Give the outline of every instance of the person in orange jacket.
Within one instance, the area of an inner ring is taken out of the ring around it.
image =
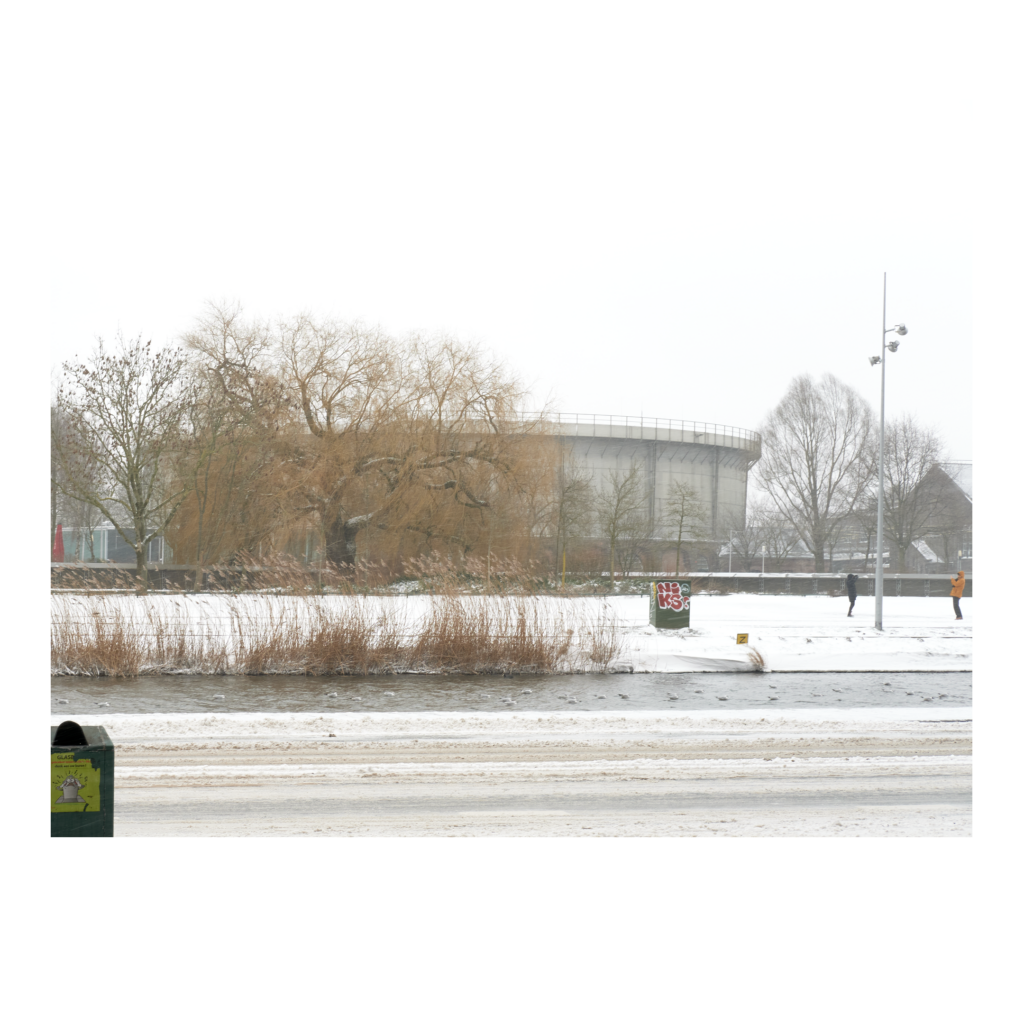
[[[952,597],[956,620],[962,620],[962,616],[959,604],[960,597],[962,596],[965,583],[964,571],[960,571],[956,577],[951,577],[950,580],[952,585],[951,596]]]

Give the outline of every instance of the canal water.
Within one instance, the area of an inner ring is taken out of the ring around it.
[[[520,676],[412,675],[357,677],[164,675],[122,679],[51,676],[51,712],[57,715],[234,712],[495,712],[653,710],[921,707],[963,707],[972,705],[972,673],[729,673]]]

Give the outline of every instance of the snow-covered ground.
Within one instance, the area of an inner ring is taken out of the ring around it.
[[[736,641],[737,634],[748,633],[748,644],[760,654],[768,671],[968,671],[972,666],[970,618],[955,622],[950,600],[918,597],[887,598],[884,604],[883,633],[874,630],[874,599],[859,598],[852,618],[847,618],[848,601],[824,596],[738,595],[697,596],[691,599],[691,630],[675,633],[648,626],[647,601],[643,598],[618,599],[614,602],[625,640],[624,660],[637,671],[660,672],[736,670],[749,662],[749,656]]]
[[[684,672],[753,670],[755,651],[768,671],[955,671],[972,669],[970,602],[965,602],[966,620],[955,622],[950,601],[938,598],[901,597],[885,599],[883,633],[873,630],[873,598],[860,597],[853,618],[848,618],[846,598],[770,595],[696,595],[691,600],[691,629],[678,631],[656,630],[648,624],[648,599],[642,596],[526,599],[537,608],[540,628],[555,631],[574,627],[577,642],[594,624],[614,621],[623,646],[609,668],[618,672]],[[143,598],[117,596],[93,597],[60,595],[53,598],[55,613],[91,628],[97,619],[116,615],[146,630],[156,619],[185,625],[194,633],[231,644],[239,625],[303,620],[317,604],[330,613],[357,602],[370,617],[385,611],[398,629],[413,637],[429,614],[431,598],[425,596],[311,599],[249,595],[153,595]],[[470,598],[466,602],[503,602],[504,598]],[[735,643],[739,633],[749,634],[748,647]]]

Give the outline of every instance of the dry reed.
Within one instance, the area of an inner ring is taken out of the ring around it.
[[[129,676],[168,673],[359,675],[402,672],[515,673],[604,672],[622,650],[617,622],[606,610],[594,614],[570,599],[517,596],[468,597],[444,593],[415,599],[426,604],[425,614],[416,619],[407,600],[392,598],[250,595],[219,595],[215,597],[127,597],[53,595],[52,599],[51,670],[56,674]]]
[[[55,609],[51,624],[51,671],[60,674],[66,673],[87,675],[126,676],[137,676],[146,662],[149,644],[146,635],[135,628],[119,609],[91,609],[92,622],[79,622],[67,613],[66,602],[64,607]]]

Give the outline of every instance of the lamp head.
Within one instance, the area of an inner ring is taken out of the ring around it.
[[[891,340],[887,345],[888,350],[891,352],[896,352],[899,346],[899,342],[896,340]]]
[[[873,366],[881,362],[881,356],[869,356],[869,365]]]
[[[908,332],[904,324],[896,324],[895,333],[901,336],[905,336]]]

